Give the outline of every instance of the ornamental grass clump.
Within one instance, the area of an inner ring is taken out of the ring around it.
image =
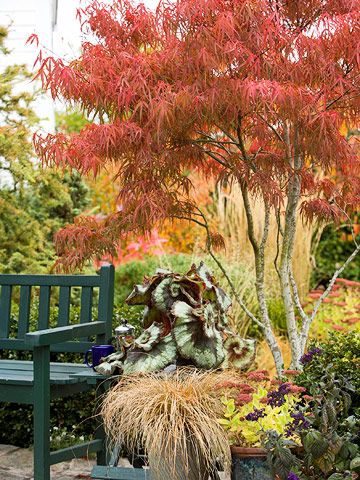
[[[143,448],[148,456],[153,478],[190,479],[195,471],[201,472],[205,479],[217,460],[221,462],[226,472],[230,468],[230,451],[226,433],[219,423],[218,419],[222,411],[220,397],[216,393],[215,385],[229,377],[229,373],[202,372],[196,369],[182,368],[169,375],[152,373],[122,377],[117,385],[109,391],[102,405],[102,413],[106,430],[111,441],[117,445],[124,445],[131,451],[138,451]],[[165,468],[166,476],[162,477]],[[204,478],[199,476],[194,478]]]

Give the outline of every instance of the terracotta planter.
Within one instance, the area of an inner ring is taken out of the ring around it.
[[[274,480],[274,477],[270,473],[268,465],[266,461],[267,453],[265,449],[257,448],[249,448],[245,447],[231,446],[232,460],[232,471],[231,480]]]

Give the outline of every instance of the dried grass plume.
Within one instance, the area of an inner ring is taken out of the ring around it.
[[[227,472],[230,467],[230,451],[227,436],[217,420],[222,416],[222,406],[214,388],[216,384],[229,378],[229,373],[205,372],[190,368],[182,368],[170,375],[152,373],[122,377],[117,385],[109,391],[102,404],[102,414],[108,436],[114,444],[127,446],[130,451],[137,451],[141,446],[148,455],[150,467],[155,474],[166,465],[168,473],[173,480],[181,478],[192,478],[190,474],[194,469],[194,460],[197,464],[196,469],[203,472],[208,479],[208,470],[213,468],[216,460],[220,460]],[[179,473],[179,465],[184,471]]]

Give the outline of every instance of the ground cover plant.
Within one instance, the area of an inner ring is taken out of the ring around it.
[[[292,367],[299,368],[313,320],[322,301],[331,290],[326,290],[309,315],[303,310],[292,273],[294,239],[298,212],[310,222],[318,219],[332,222],[350,214],[359,204],[359,161],[355,145],[341,133],[342,123],[356,124],[359,117],[359,98],[355,93],[359,87],[359,2],[340,0],[306,2],[210,0],[182,0],[175,3],[162,1],[155,13],[125,0],[106,6],[96,0],[79,12],[84,32],[91,32],[91,38],[83,42],[81,56],[70,63],[40,54],[38,75],[54,97],[73,103],[96,117],[96,122],[86,126],[77,134],[35,135],[36,152],[46,162],[59,165],[70,165],[83,173],[98,172],[110,161],[116,166],[121,210],[103,219],[84,217],[57,235],[57,250],[63,264],[69,268],[81,265],[89,258],[115,252],[119,238],[128,232],[143,232],[168,218],[190,219],[206,230],[208,252],[215,257],[213,249],[223,243],[217,232],[210,229],[205,215],[191,199],[190,170],[240,185],[248,223],[247,233],[253,247],[259,315],[253,315],[234,288],[233,296],[249,317],[259,326],[272,352],[278,372],[283,368],[283,359],[270,319],[264,281],[266,248],[271,211],[278,220],[278,254],[276,263],[292,356]],[[264,215],[259,236],[255,233],[251,197],[262,201]],[[360,250],[357,243],[345,266]],[[301,326],[295,319],[297,311],[302,318]],[[341,266],[330,283],[342,272]]]
[[[324,339],[333,331],[337,331],[346,333],[351,331],[360,332],[360,282],[338,278],[331,292],[322,305],[317,316],[316,320],[312,325],[310,332],[311,337],[320,339]],[[309,292],[305,300],[304,307],[305,311],[311,311],[313,303],[324,293],[324,289],[316,289]]]

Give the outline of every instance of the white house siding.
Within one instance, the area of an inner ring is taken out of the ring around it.
[[[9,33],[6,45],[11,51],[11,54],[6,56],[0,55],[0,68],[4,68],[6,65],[15,64],[26,64],[29,70],[33,72],[33,66],[37,53],[37,49],[35,45],[26,45],[26,40],[32,33],[36,33],[39,37],[41,44],[44,45],[51,51],[53,50],[53,32],[56,24],[57,0],[0,0],[0,24],[8,27]],[[48,95],[44,95],[36,101],[35,109],[42,121],[43,128],[49,131],[54,131],[54,105],[52,100]],[[30,82],[25,85],[21,85],[19,88],[33,89],[36,86]]]

